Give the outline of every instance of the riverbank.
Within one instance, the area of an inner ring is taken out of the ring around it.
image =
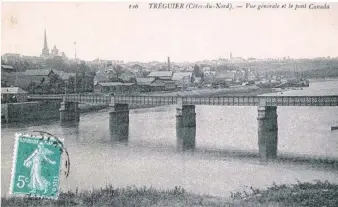
[[[188,89],[181,91],[168,91],[154,92],[142,93],[139,95],[148,96],[255,96],[267,93],[275,92],[276,91],[272,88],[260,88],[257,86],[254,85],[250,86],[239,86],[227,88],[194,88]]]
[[[58,200],[49,200],[34,198],[6,197],[1,197],[1,202],[2,206],[126,206],[124,207],[133,206],[261,206],[323,206],[332,207],[338,205],[338,185],[327,182],[318,181],[313,183],[300,183],[288,185],[278,185],[274,184],[266,189],[260,189],[250,188],[246,191],[232,193],[230,198],[217,197],[213,196],[192,194],[179,187],[169,190],[157,190],[153,188],[136,188],[132,187],[122,188],[115,188],[111,186],[107,186],[104,188],[81,192],[71,192],[61,193]]]
[[[330,78],[321,78],[313,79],[309,79],[310,83],[320,82],[333,81],[338,81],[338,77],[332,77]]]
[[[233,203],[239,204],[243,206],[258,206],[262,205],[267,206],[319,206],[334,207],[338,206],[338,184],[334,184],[327,181],[323,182],[322,181],[310,182],[302,182],[304,183],[298,181],[296,184],[292,184],[288,185],[284,184],[278,185],[274,184],[266,189],[257,189],[250,187],[247,191],[232,193],[231,197],[235,202]]]

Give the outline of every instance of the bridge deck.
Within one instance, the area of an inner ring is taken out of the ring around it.
[[[269,106],[338,106],[338,96],[226,96],[212,97],[190,96],[181,97],[183,96],[107,96],[96,94],[91,95],[79,94],[69,94],[67,95],[52,95],[30,96],[28,100],[64,100],[70,102],[74,102],[96,104],[117,104],[115,103],[128,104],[153,105],[173,105],[177,104],[192,105],[213,105],[236,106],[258,106],[262,105]]]

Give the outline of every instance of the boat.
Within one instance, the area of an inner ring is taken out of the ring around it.
[[[306,79],[304,79],[300,78],[302,79],[295,79],[287,80],[287,81],[280,84],[275,87],[279,88],[283,88],[296,87],[309,87],[309,81]]]
[[[336,130],[338,130],[338,126],[331,126],[331,131]]]

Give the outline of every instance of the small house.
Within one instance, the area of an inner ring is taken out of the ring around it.
[[[23,74],[25,75],[23,76],[32,77],[36,77],[33,79],[38,79],[42,81],[40,82],[49,82],[50,78],[53,74],[57,74],[51,69],[39,69],[35,70],[26,70]]]
[[[159,89],[155,87],[153,83],[154,83],[156,79],[154,78],[136,78],[136,81],[139,88],[140,92],[147,92],[156,91]],[[164,83],[163,85],[163,90],[164,88]]]
[[[190,86],[191,82],[192,84],[193,77],[193,73],[191,72],[176,72],[178,73],[174,73],[172,77],[172,80],[175,81],[176,85],[180,86],[181,87],[186,87]]]
[[[173,72],[171,71],[153,71],[155,72],[151,72],[150,75],[149,73],[147,77],[151,77],[156,78],[162,80],[171,80],[172,78]]]
[[[177,88],[176,83],[175,81],[169,80],[158,80],[161,81],[164,83],[164,90],[166,91],[175,90]]]
[[[134,73],[127,69],[125,69],[119,76],[120,79],[124,82],[134,82],[136,78],[136,75]]]
[[[138,91],[138,89],[135,83],[131,83],[113,82],[99,82],[94,85],[94,92],[97,93],[109,94],[113,95],[130,94],[137,93]]]
[[[172,79],[173,72],[171,71],[154,71],[156,72],[152,72],[146,77],[150,78],[154,78],[156,79],[155,84],[156,82],[156,87],[162,87],[163,83],[164,85],[164,90],[168,91],[169,90],[175,90],[176,88],[176,83]]]
[[[3,65],[2,63],[1,68],[1,72],[4,73],[8,73],[15,72],[15,69],[10,65]]]
[[[27,98],[28,92],[27,92],[22,89],[18,87],[2,87],[1,90],[1,103],[10,103],[23,102],[27,101]]]
[[[64,81],[68,81],[70,78],[70,77],[74,77],[75,79],[76,73],[69,73],[62,71],[55,71],[58,76]]]

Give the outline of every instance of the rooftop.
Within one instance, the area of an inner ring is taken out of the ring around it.
[[[172,77],[172,80],[177,80],[175,81],[180,80],[181,80],[185,77],[192,77],[192,72],[176,72],[178,73],[174,73]]]
[[[131,86],[135,84],[136,83],[129,83],[115,82],[103,82],[101,83],[97,83],[97,85],[106,86]]]
[[[69,73],[61,71],[55,71],[57,75],[59,75],[60,76],[62,80],[67,80],[71,77],[75,77],[76,73]]]
[[[9,69],[14,70],[14,68],[10,65],[1,65],[1,68],[5,69]]]
[[[172,71],[153,71],[155,72],[151,72],[148,76],[149,77],[171,77],[172,75]]]
[[[22,89],[18,87],[2,87],[1,90],[1,94],[26,94],[29,92],[27,92]]]
[[[155,78],[151,77],[149,78],[136,78],[136,80],[137,84],[142,85],[148,85],[152,83],[153,81],[154,83]]]
[[[159,87],[164,87],[165,85],[165,83],[161,80],[155,80],[154,82],[149,85],[155,87],[161,86]]]
[[[39,69],[35,70],[26,70],[24,73],[25,75],[30,76],[47,76],[51,73],[50,72],[54,71],[51,69]]]
[[[109,78],[107,74],[105,73],[96,73],[96,75],[94,77],[94,81],[97,82],[105,82],[109,81]]]

